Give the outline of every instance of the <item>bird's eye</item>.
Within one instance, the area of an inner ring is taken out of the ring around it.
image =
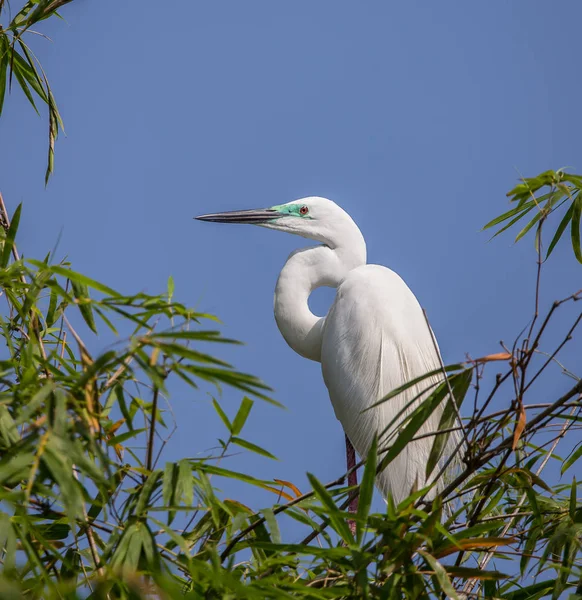
[[[308,207],[306,206],[302,206],[299,211],[301,215],[307,215],[309,211]]]

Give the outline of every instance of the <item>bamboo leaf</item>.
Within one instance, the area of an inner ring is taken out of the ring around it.
[[[277,520],[274,513],[272,509],[266,508],[262,510],[262,512],[269,529],[271,537],[274,543],[281,544],[281,536]]]
[[[19,204],[14,213],[11,220],[10,226],[6,234],[4,244],[0,258],[0,267],[6,268],[9,262],[19,224],[22,208],[22,204]]]
[[[536,205],[533,200],[528,201],[528,202],[521,206],[516,207],[510,210],[495,218],[486,224],[482,229],[485,230],[495,226],[508,219],[518,214],[517,218],[512,220],[511,223],[512,224],[523,217],[528,211]],[[499,233],[501,232],[497,232],[496,235]]]
[[[219,403],[213,398],[212,401],[215,410],[228,430],[232,433],[232,425],[229,420],[227,416],[222,409]]]
[[[315,494],[326,510],[326,513],[334,529],[347,544],[353,543],[354,539],[345,518],[338,509],[332,497],[322,484],[318,481],[316,477],[310,473],[306,473]]]
[[[189,548],[187,543],[183,536],[179,535],[176,531],[167,525],[160,521],[150,516],[151,521],[160,527],[171,539],[180,549],[185,555],[189,556]]]
[[[367,458],[363,476],[360,486],[356,525],[356,540],[359,545],[363,539],[364,531],[364,526],[368,517],[372,501],[373,496],[376,473],[378,442],[377,436],[374,436]]]
[[[133,438],[147,430],[144,428],[140,428],[142,429],[132,430],[128,431],[121,434],[113,437],[108,440],[108,445],[112,447],[119,444],[122,444],[128,440]]]
[[[269,491],[288,500],[294,500],[292,496],[273,486],[267,481],[258,479],[246,474],[239,472],[222,468],[217,466],[203,463],[195,463],[193,466],[194,469],[211,475],[215,475],[242,481]]]
[[[232,434],[237,435],[241,432],[248,417],[254,402],[247,397],[244,397],[242,401],[238,411],[233,421],[232,428]]]
[[[577,260],[582,263],[581,234],[580,228],[581,226],[582,204],[582,194],[579,193],[574,202],[571,223],[571,232],[572,246]]]
[[[449,382],[453,396],[448,398],[439,423],[438,430],[441,431],[452,428],[458,421],[458,414],[467,392],[471,383],[473,371],[471,368],[449,377]],[[450,433],[435,436],[431,452],[427,461],[426,474],[427,480],[440,460],[444,449],[450,436]]]
[[[557,228],[552,240],[548,248],[546,255],[546,259],[549,257],[565,230],[572,217],[574,209],[574,203],[572,203],[566,212],[560,223]]]
[[[78,283],[85,285],[111,297],[120,297],[120,294],[111,288],[99,282],[73,270],[57,265],[53,265],[49,267],[50,271],[57,275],[60,275]],[[38,268],[46,268],[46,265],[40,261],[29,259],[28,262]]]
[[[435,376],[442,376],[443,372],[443,368],[437,368],[423,375],[413,379],[402,385],[394,389],[380,400],[364,410],[370,410],[388,401],[421,382]],[[444,367],[444,371],[447,373],[460,370],[464,368],[464,366],[461,362],[457,364],[449,365]]]
[[[21,38],[18,43],[25,57],[24,58],[15,52],[14,57],[14,63],[18,64],[23,75],[31,87],[44,102],[48,104],[48,97],[44,86],[44,82],[37,70],[32,57],[28,49]]]
[[[184,339],[194,341],[215,342],[241,345],[241,342],[234,340],[222,337],[219,331],[205,330],[183,330],[179,331],[155,332],[148,337],[155,341],[169,339],[175,340],[178,339]]]
[[[58,301],[58,293],[55,288],[51,288],[49,306],[46,316],[46,322],[48,327],[52,327],[57,319],[56,313]]]
[[[509,578],[509,575],[496,571],[489,571],[476,568],[446,565],[445,568],[448,573],[453,576],[456,577],[468,578],[482,580],[499,580]]]
[[[575,448],[568,458],[564,461],[561,470],[561,475],[563,475],[566,471],[568,469],[582,457],[582,443]]]
[[[157,488],[159,480],[163,474],[162,469],[158,469],[151,472],[144,484],[141,492],[138,498],[138,501],[135,510],[136,515],[141,516],[147,512],[149,501],[153,492]]]
[[[177,502],[183,501],[186,506],[192,506],[194,499],[194,485],[191,463],[187,460],[183,459],[178,462],[178,472],[176,488],[177,488],[175,497]]]
[[[168,302],[171,302],[174,294],[175,286],[173,277],[170,275],[168,278],[167,284],[167,288]]]
[[[23,73],[20,65],[18,61],[14,60],[11,65],[12,73],[16,78],[21,88],[29,102],[37,114],[37,115],[41,116],[39,112],[28,84],[26,78]],[[10,53],[11,59],[15,59],[20,56],[13,48]]]
[[[541,210],[536,213],[536,214],[526,226],[516,235],[515,242],[517,242],[537,223],[546,215],[545,211]]]
[[[71,281],[71,285],[73,290],[74,295],[78,302],[77,304],[82,316],[86,323],[93,332],[97,334],[97,330],[95,322],[88,289],[86,285],[79,283],[75,281]]]
[[[246,440],[236,437],[231,438],[232,443],[236,444],[250,451],[266,457],[271,459],[278,460],[275,456],[266,450],[259,446]]]
[[[397,457],[429,418],[437,407],[441,403],[448,393],[448,388],[446,382],[442,382],[438,386],[415,410],[412,417],[407,424],[399,434],[381,462],[379,468],[381,471]]]
[[[433,571],[442,591],[450,598],[454,600],[459,600],[459,596],[454,588],[446,570],[443,565],[440,564],[436,558],[427,552],[419,550],[419,554],[423,557],[428,565]]]
[[[6,36],[4,34],[0,34],[0,116],[2,113],[7,81],[7,75],[9,62],[8,49],[8,44]]]
[[[501,546],[515,543],[515,538],[505,537],[489,537],[487,538],[472,538],[456,540],[455,545],[449,545],[439,549],[435,549],[434,555],[438,558],[442,558],[452,553],[462,550],[479,550]]]

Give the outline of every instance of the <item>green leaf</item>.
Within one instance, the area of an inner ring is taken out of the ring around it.
[[[231,430],[233,435],[237,435],[241,432],[248,417],[254,402],[245,396],[242,401],[238,411],[234,419]]]
[[[24,55],[24,58],[15,52],[14,59],[14,63],[18,64],[22,74],[32,88],[43,101],[48,104],[49,100],[44,86],[45,82],[38,73],[32,56],[26,45],[19,39],[18,43]]]
[[[178,464],[178,472],[176,496],[175,497],[177,502],[183,501],[186,506],[192,506],[194,499],[194,481],[192,473],[192,468],[190,462],[186,459],[181,459]]]
[[[398,435],[390,448],[380,463],[380,470],[385,469],[388,464],[394,460],[412,439],[444,399],[448,393],[448,387],[446,382],[442,382],[438,386],[412,413],[412,417],[404,428]]]
[[[566,471],[569,468],[581,458],[582,454],[582,442],[573,451],[567,459],[563,463],[561,470],[561,475],[563,475]]]
[[[413,387],[419,383],[436,375],[442,376],[443,372],[447,373],[460,370],[464,370],[464,365],[460,363],[457,364],[449,365],[442,368],[438,368],[431,371],[409,381],[393,390],[381,399],[367,408],[363,412],[370,410],[384,403],[397,396],[401,393]]]
[[[163,482],[162,486],[163,492],[163,502],[165,506],[170,506],[174,504],[175,480],[176,469],[174,463],[167,462],[164,469]]]
[[[440,562],[429,553],[418,549],[418,552],[425,560],[428,565],[433,571],[442,591],[450,598],[454,600],[459,600],[459,596],[453,586],[446,570]]]
[[[57,319],[56,313],[58,301],[58,293],[55,288],[51,288],[49,306],[46,316],[46,322],[48,327],[52,327]]]
[[[137,569],[141,552],[141,533],[140,531],[141,523],[135,522],[126,527],[115,549],[109,565],[112,569],[123,569],[134,573]]]
[[[173,277],[171,275],[168,277],[167,288],[168,302],[171,302],[174,294],[175,286]]]
[[[315,494],[322,504],[322,506],[326,509],[327,515],[335,531],[339,534],[343,541],[349,544],[353,543],[354,539],[347,522],[341,511],[337,507],[332,497],[326,489],[317,479],[313,474],[307,473],[308,478]]]
[[[0,116],[2,113],[4,100],[7,81],[7,74],[9,62],[8,49],[8,44],[6,36],[4,34],[0,34]]]
[[[21,88],[29,102],[37,114],[37,115],[41,116],[36,105],[32,94],[27,83],[26,77],[22,71],[21,64],[16,58],[20,56],[13,48],[10,53],[11,59],[13,58],[15,62],[12,62],[12,73],[16,78]]]
[[[212,401],[215,410],[229,431],[232,432],[232,425],[229,420],[227,416],[222,409],[219,403],[213,398]]]
[[[497,580],[509,578],[509,575],[496,571],[489,571],[477,568],[445,565],[446,572],[455,577],[469,578],[483,580]]]
[[[180,549],[184,554],[189,555],[189,548],[187,543],[185,539],[174,530],[162,522],[150,516],[151,521],[160,527],[171,539]]]
[[[159,348],[162,353],[171,356],[179,356],[194,362],[206,363],[216,365],[227,367],[231,367],[228,363],[207,354],[198,351],[183,344],[168,342],[159,342],[151,339],[153,346]]]
[[[0,447],[7,448],[17,443],[20,437],[16,423],[6,406],[0,404]]]
[[[95,322],[88,289],[86,285],[79,283],[75,281],[71,281],[71,285],[73,290],[74,295],[78,302],[77,305],[86,323],[93,332],[97,334],[97,330]]]
[[[122,444],[128,440],[133,438],[147,430],[144,428],[135,430],[131,430],[118,435],[108,440],[108,445],[113,446],[118,444]]]
[[[547,216],[547,212],[542,209],[540,209],[527,225],[518,233],[514,241],[517,242],[543,217]]]
[[[458,421],[458,415],[462,404],[471,383],[473,373],[472,369],[468,369],[460,373],[449,376],[449,384],[454,398],[449,397],[444,409],[439,423],[438,430],[440,431],[452,428]],[[427,461],[426,472],[427,480],[439,462],[447,442],[450,437],[450,433],[435,435],[434,442],[429,456]]]
[[[220,331],[206,330],[182,330],[178,331],[174,330],[175,331],[155,332],[148,337],[153,341],[163,341],[169,339],[174,340],[185,339],[191,341],[196,341],[220,343],[241,345],[240,341],[222,337]]]
[[[572,481],[571,491],[570,495],[569,510],[570,517],[574,522],[576,518],[577,502],[577,489],[576,478],[574,477]]]
[[[55,389],[55,385],[53,381],[48,381],[46,384],[39,388],[33,396],[22,408],[22,410],[18,416],[16,423],[17,425],[21,425],[31,419],[35,412],[41,409],[42,404],[46,401],[48,397]],[[15,440],[17,440],[19,436],[15,426],[14,430],[15,432]],[[0,408],[0,424],[2,420],[2,413]],[[2,429],[2,425],[0,425],[0,430]]]
[[[111,288],[86,276],[67,268],[57,265],[49,266],[50,271],[57,275],[60,275],[67,278],[72,282],[74,281],[96,290],[106,295],[114,297],[120,297],[120,294]],[[39,269],[46,268],[46,265],[40,261],[29,259],[28,262]]]
[[[266,508],[261,511],[269,528],[271,539],[277,544],[281,543],[281,536],[278,524],[273,510],[269,508]]]
[[[533,207],[529,207],[529,209],[520,213],[501,228],[495,232],[491,239],[493,239],[512,227],[516,223],[524,217]]]
[[[376,473],[378,445],[378,441],[377,436],[374,436],[370,449],[368,453],[364,472],[360,486],[356,525],[356,540],[359,545],[363,539],[364,531],[364,527],[369,514],[373,496]]]
[[[52,523],[36,525],[35,532],[46,540],[64,540],[71,534],[71,526],[66,522],[54,522]]]
[[[63,558],[60,573],[60,577],[64,580],[72,580],[76,585],[81,569],[81,555],[74,548],[69,548],[66,552]]]
[[[142,516],[147,512],[149,501],[154,491],[157,487],[159,479],[162,477],[163,473],[161,469],[158,469],[151,472],[144,484],[135,509],[135,515]]]
[[[192,468],[198,471],[227,478],[239,480],[265,489],[273,490],[278,492],[278,488],[273,488],[270,482],[258,479],[249,475],[239,472],[222,468],[217,466],[203,463],[193,463]]]
[[[563,233],[571,219],[574,209],[574,203],[572,203],[566,212],[560,223],[557,228],[552,240],[548,248],[546,255],[546,259],[548,258],[561,237]]]
[[[504,594],[504,600],[529,600],[542,597],[554,588],[554,581],[550,580],[535,583],[529,586],[523,587],[517,590]]]
[[[571,224],[571,232],[572,246],[577,260],[582,263],[581,234],[580,228],[581,226],[582,204],[582,194],[579,193],[573,204],[573,208]]]
[[[233,436],[231,440],[233,444],[236,444],[250,451],[266,457],[271,459],[278,460],[275,456],[266,450],[259,446],[246,440]]]
[[[528,201],[528,202],[521,206],[516,207],[506,212],[487,223],[482,229],[485,230],[490,228],[516,215],[518,215],[517,219],[512,220],[511,225],[518,220],[528,212],[532,208],[536,205],[533,200]]]
[[[1,256],[0,257],[0,267],[5,268],[7,267],[14,244],[15,239],[19,224],[22,208],[22,204],[19,204],[14,213],[11,220],[10,226],[7,232]]]

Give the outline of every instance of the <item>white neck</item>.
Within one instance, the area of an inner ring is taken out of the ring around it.
[[[307,301],[313,290],[322,286],[337,287],[350,270],[366,263],[366,248],[364,238],[354,223],[354,229],[341,244],[334,247],[327,245],[305,248],[292,253],[283,268],[278,279],[275,291],[274,306],[275,317],[279,330],[290,347],[303,357],[320,362],[322,336],[325,317],[318,317],[311,312]]]

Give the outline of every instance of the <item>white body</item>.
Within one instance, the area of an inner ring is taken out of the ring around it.
[[[393,271],[379,265],[367,265],[353,269],[339,285],[335,301],[326,319],[322,342],[322,371],[336,415],[357,452],[364,458],[368,453],[374,432],[382,432],[398,413],[418,394],[434,383],[435,378],[428,379],[371,410],[363,411],[396,388],[419,376],[439,368],[440,364],[435,345],[418,302],[403,280]],[[390,491],[397,504],[414,490],[424,486],[426,467],[434,438],[430,437],[409,443],[396,458],[377,478],[377,485],[385,497]],[[442,410],[437,410],[425,423],[419,434],[436,431]],[[410,414],[417,402],[403,413]],[[359,373],[355,379],[351,373]]]
[[[292,348],[304,357],[321,362],[323,375],[336,416],[359,455],[366,458],[375,433],[380,434],[401,410],[416,396],[442,378],[432,377],[371,410],[365,410],[396,388],[441,366],[437,347],[417,299],[399,276],[386,267],[366,264],[365,242],[357,226],[343,210],[328,200],[317,198],[302,199],[319,220],[319,209],[326,209],[328,220],[336,216],[332,234],[325,233],[325,245],[303,249],[292,253],[282,271],[276,286],[274,307],[276,320],[281,333]],[[390,492],[397,503],[428,483],[425,476],[427,462],[435,439],[431,436],[410,443],[377,479],[377,486],[385,497]],[[337,287],[336,298],[326,318],[311,314],[308,304],[309,294],[319,286]],[[417,435],[437,431],[442,411],[440,406],[427,421]],[[452,435],[443,456],[449,456],[459,439]],[[418,400],[403,413],[408,414],[416,407]]]
[[[402,416],[410,413],[425,396],[424,392],[441,379],[437,376],[426,380],[371,410],[365,411],[397,387],[440,367],[439,352],[418,301],[399,276],[385,267],[366,264],[366,244],[360,231],[349,215],[333,202],[324,198],[310,197],[270,208],[205,215],[197,218],[207,221],[254,224],[299,235],[317,241],[323,245],[301,249],[291,254],[280,274],[275,290],[274,309],[277,325],[290,347],[304,357],[321,362],[323,375],[335,413],[360,457],[366,457],[375,434],[381,434],[400,411],[418,397]],[[394,461],[377,477],[377,484],[384,497],[391,493],[396,503],[428,483],[425,476],[427,461],[434,443],[434,436],[428,436],[408,444]],[[320,285],[338,288],[335,300],[326,318],[315,316],[309,308],[308,297]],[[444,408],[442,404],[425,423],[417,435],[436,431]],[[392,442],[401,418],[380,440],[380,445]],[[444,453],[444,458],[450,455],[458,445],[458,436],[451,435]],[[440,479],[435,487],[437,491],[443,483]],[[435,477],[440,470],[438,465],[434,472]]]

